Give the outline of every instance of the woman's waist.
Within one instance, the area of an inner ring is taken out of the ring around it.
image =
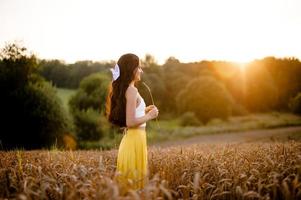
[[[126,130],[140,130],[145,131],[146,127],[145,129],[145,126],[140,126],[136,127],[127,127]]]
[[[126,129],[125,127],[123,134],[132,134],[145,133],[146,131],[145,132],[145,127],[127,127]]]

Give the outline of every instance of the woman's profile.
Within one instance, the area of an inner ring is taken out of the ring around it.
[[[142,70],[139,57],[134,54],[129,53],[121,56],[116,64],[114,69],[111,69],[113,76],[113,80],[110,87],[106,105],[106,112],[109,122],[119,127],[124,128],[124,134],[120,143],[117,156],[117,171],[121,174],[119,181],[126,187],[131,187],[134,189],[142,189],[148,179],[147,141],[146,140],[146,122],[157,117],[159,112],[155,105],[146,106],[144,101],[135,85],[141,78]],[[132,180],[132,184],[128,184],[128,179]]]

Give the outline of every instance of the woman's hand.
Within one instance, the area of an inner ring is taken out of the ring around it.
[[[147,116],[148,115],[150,119],[153,119],[157,117],[159,113],[159,111],[157,107],[153,105],[152,104],[152,108],[148,111],[150,112],[147,112]]]
[[[145,113],[147,113],[152,109],[156,107],[154,105],[150,105],[145,108]]]

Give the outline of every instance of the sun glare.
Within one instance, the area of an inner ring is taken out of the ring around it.
[[[246,66],[247,68],[248,62],[235,62],[236,65],[239,69],[244,70],[245,70]]]

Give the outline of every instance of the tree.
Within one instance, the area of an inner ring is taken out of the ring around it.
[[[278,103],[279,93],[278,89],[270,73],[262,63],[258,62],[254,62],[253,64],[249,66],[246,70],[246,80],[245,101],[245,105],[248,110],[260,112],[264,111],[268,111],[274,109]]]
[[[233,100],[230,94],[223,85],[211,76],[201,76],[201,77],[191,80],[183,90],[178,94],[177,99],[177,105],[179,113],[191,112],[195,113],[196,117],[202,122],[207,123],[210,119],[215,118],[221,118],[225,119],[231,115],[231,109],[233,102]]]
[[[289,103],[289,107],[292,112],[297,114],[301,114],[301,92],[299,93],[295,96],[296,97],[290,99]]]
[[[279,98],[278,99],[276,107],[279,110],[283,110],[287,111],[289,107],[288,106],[288,102],[289,102],[291,98],[295,97],[301,90],[301,63],[298,59],[294,58],[287,58],[279,59],[272,57],[266,57],[261,61],[272,77],[275,84],[278,89]]]
[[[155,57],[149,54],[146,54],[144,60],[142,60],[142,63],[143,67],[151,67],[156,66],[158,65],[156,60]]]
[[[105,103],[109,85],[110,79],[108,75],[104,73],[97,73],[89,76],[83,79],[80,83],[79,89],[75,95],[71,98],[69,103],[76,128],[77,135],[79,139],[86,140],[97,140],[103,137],[102,126],[105,124],[101,124],[101,118],[104,112],[105,108]]]
[[[39,74],[46,78],[46,80],[51,81],[54,85],[58,87],[69,88],[75,89],[79,87],[80,81],[84,78],[92,74],[106,71],[108,68],[113,66],[113,61],[107,62],[94,62],[86,60],[87,61],[79,61],[75,63],[71,64],[67,64],[62,61],[58,60],[41,60],[39,63]]]
[[[139,83],[138,87],[141,94],[145,100],[147,104],[152,104],[151,94],[153,97],[154,102],[158,108],[162,108],[163,111],[165,109],[163,108],[164,102],[164,98],[161,98],[166,94],[166,90],[165,85],[163,79],[161,79],[159,75],[155,73],[147,73],[143,75],[143,79],[144,83],[150,88],[151,95],[148,90],[148,89],[144,84],[140,83]]]
[[[54,87],[34,72],[36,69],[37,63],[34,55],[28,55],[26,48],[13,44],[9,44],[0,52],[0,82],[1,92],[0,107],[1,113],[0,117],[1,127],[1,133],[0,140],[4,149],[18,148],[35,149],[45,147],[49,147],[56,142],[60,143],[65,133],[70,134],[71,126],[69,119],[59,99],[56,95],[56,91]]]

